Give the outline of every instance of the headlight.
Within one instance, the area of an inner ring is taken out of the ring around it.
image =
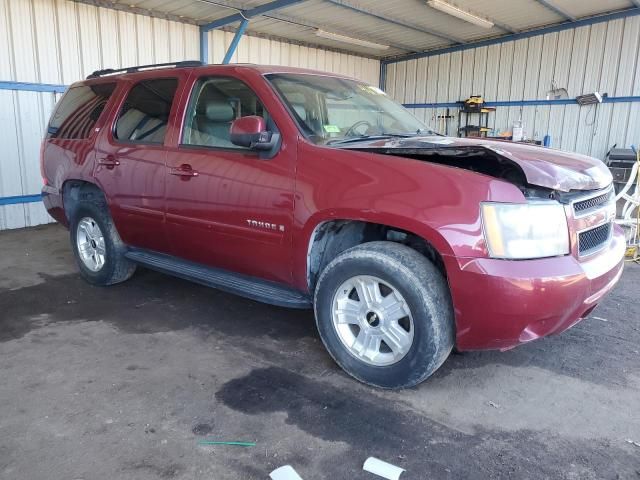
[[[483,202],[481,206],[485,238],[491,257],[510,259],[529,259],[565,255],[569,253],[569,239],[567,222],[564,207],[556,203],[509,204],[503,203]]]

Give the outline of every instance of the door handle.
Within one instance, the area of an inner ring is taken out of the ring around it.
[[[116,166],[120,165],[120,161],[116,159],[113,155],[109,155],[107,156],[102,158],[98,158],[97,162],[99,166],[104,166],[110,169],[114,168]]]
[[[169,168],[169,174],[184,177],[196,177],[200,174],[192,168],[190,164],[183,164],[176,168]]]

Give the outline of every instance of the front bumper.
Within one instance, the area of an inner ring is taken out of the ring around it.
[[[456,345],[459,350],[508,349],[541,337],[562,332],[575,324],[590,313],[604,295],[610,291],[621,276],[624,263],[625,241],[623,231],[616,225],[610,243],[605,249],[583,261],[579,261],[572,255],[543,259],[516,261],[485,258],[465,258],[446,256],[445,261],[456,317],[457,339]]]

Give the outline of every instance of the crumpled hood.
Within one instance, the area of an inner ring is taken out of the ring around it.
[[[581,190],[592,190],[604,188],[612,182],[612,176],[609,170],[603,162],[594,158],[579,154],[566,152],[534,145],[530,145],[497,140],[487,140],[479,138],[460,138],[437,136],[416,137],[375,140],[368,142],[360,142],[356,145],[348,145],[352,148],[364,148],[368,149],[382,148],[386,149],[401,148],[432,150],[442,148],[469,147],[481,147],[492,151],[512,161],[521,167],[529,184],[560,191]]]

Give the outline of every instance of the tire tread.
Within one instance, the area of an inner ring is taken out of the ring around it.
[[[323,337],[322,340],[333,359],[351,376],[368,385],[390,389],[412,387],[422,382],[436,371],[448,357],[455,343],[455,329],[452,304],[450,294],[446,280],[433,263],[420,253],[404,245],[386,241],[376,241],[358,245],[341,253],[326,266],[319,277],[314,297],[314,308],[317,323],[319,322],[318,303],[318,296],[331,273],[345,263],[360,260],[372,260],[380,264],[400,271],[420,292],[419,296],[428,312],[432,312],[434,340],[437,347],[435,355],[421,368],[412,369],[405,381],[393,386],[380,385],[370,381],[359,373],[346,368],[336,357]]]
[[[108,205],[102,192],[91,189],[80,193],[78,205],[74,210],[70,229],[71,241],[81,272],[86,280],[93,284],[107,286],[123,282],[129,279],[134,273],[136,269],[136,264],[125,257],[127,247],[120,237],[109,212]],[[100,226],[106,241],[112,245],[107,260],[112,265],[105,265],[108,270],[100,271],[98,276],[88,275],[77,255],[77,248],[75,242],[75,234],[77,223],[82,216],[82,211],[89,211],[96,221],[100,222]]]

